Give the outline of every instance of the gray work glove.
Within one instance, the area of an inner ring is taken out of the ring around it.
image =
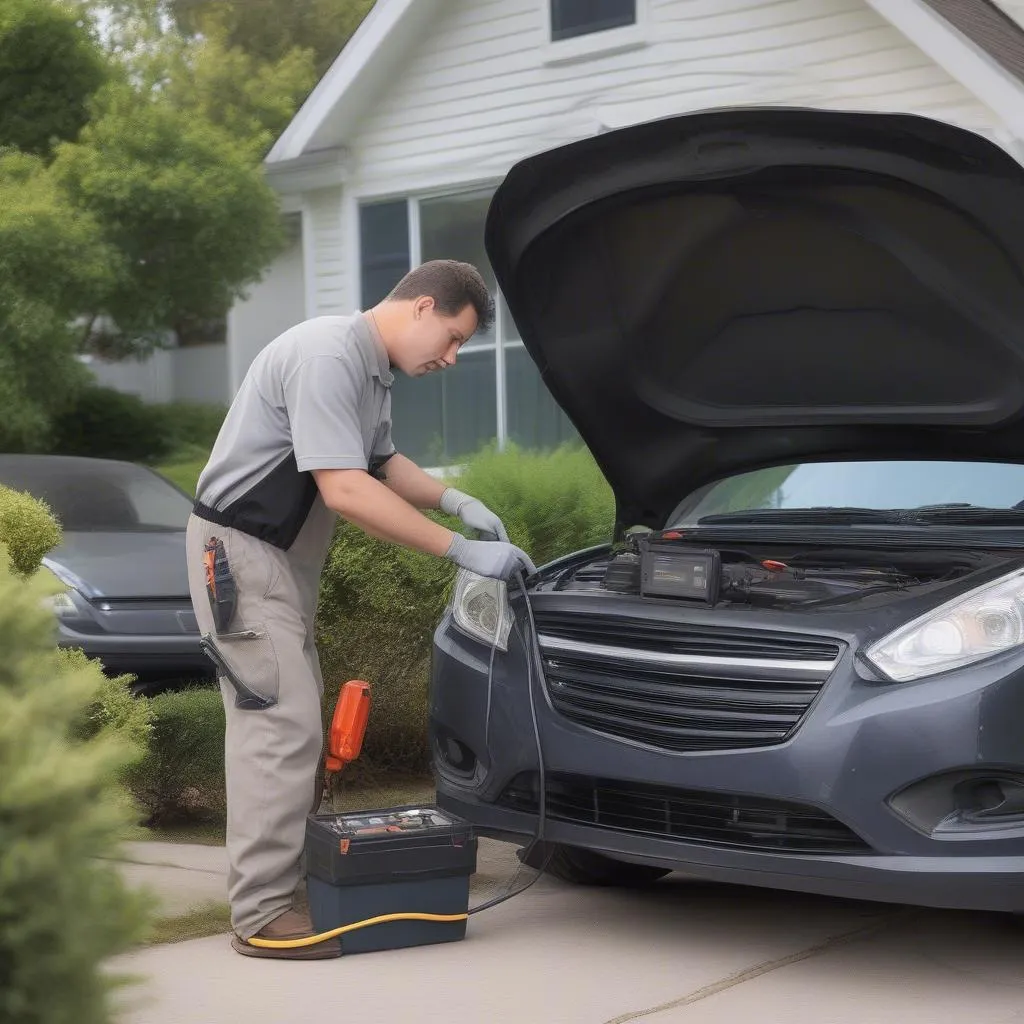
[[[507,532],[500,518],[488,509],[482,502],[454,488],[449,487],[442,494],[439,505],[440,509],[447,514],[458,517],[467,527],[479,531],[486,536],[508,543],[509,539]]]
[[[480,576],[506,580],[518,570],[524,570],[528,576],[536,572],[536,568],[527,554],[519,548],[509,543],[498,541],[469,540],[456,532],[445,557],[459,566]]]

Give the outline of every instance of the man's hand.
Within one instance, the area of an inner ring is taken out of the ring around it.
[[[525,570],[528,576],[536,572],[536,568],[527,554],[519,548],[506,542],[482,541],[469,540],[459,534],[455,534],[445,557],[460,566],[480,576],[505,580],[518,570]]]
[[[480,501],[449,486],[441,496],[439,508],[447,514],[456,516],[468,527],[507,544],[509,540],[507,532],[500,518],[492,512]]]

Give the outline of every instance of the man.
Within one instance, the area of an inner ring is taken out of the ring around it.
[[[480,502],[440,483],[395,450],[391,440],[390,391],[393,367],[415,378],[450,367],[468,338],[491,323],[494,302],[475,268],[455,261],[433,261],[414,269],[374,308],[351,317],[322,317],[303,322],[274,339],[254,360],[232,404],[200,480],[186,541],[191,595],[207,651],[218,666],[226,714],[227,849],[234,949],[246,955],[309,959],[340,955],[338,941],[282,950],[250,945],[249,938],[292,939],[313,934],[308,912],[293,902],[300,880],[306,816],[319,805],[318,780],[322,746],[322,678],[313,635],[319,580],[338,514],[374,537],[447,559],[482,576],[506,579],[518,570],[536,571],[527,554],[510,543],[500,519]],[[474,540],[448,530],[423,514],[426,509],[441,509],[491,539]]]

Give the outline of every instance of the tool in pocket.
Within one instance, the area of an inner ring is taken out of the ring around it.
[[[237,588],[228,561],[223,543],[218,537],[211,537],[204,549],[204,563],[207,592],[213,614],[216,632],[220,633],[226,631],[234,616],[237,604]]]
[[[244,710],[262,710],[277,705],[277,699],[258,694],[243,682],[221,654],[212,635],[204,633],[200,640],[200,647],[217,668],[218,674],[226,679],[235,691],[235,707]],[[232,636],[236,639],[253,641],[258,639],[260,634],[253,630],[246,630]]]

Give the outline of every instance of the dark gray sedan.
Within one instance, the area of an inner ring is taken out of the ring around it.
[[[101,661],[108,673],[134,673],[144,689],[172,681],[211,678],[211,665],[199,647],[199,633],[189,594],[185,552],[185,531],[192,499],[155,471],[126,462],[76,457],[0,454],[0,484],[44,500],[63,525],[63,542],[44,559],[44,565],[70,588],[54,600],[59,646],[79,649]]]

